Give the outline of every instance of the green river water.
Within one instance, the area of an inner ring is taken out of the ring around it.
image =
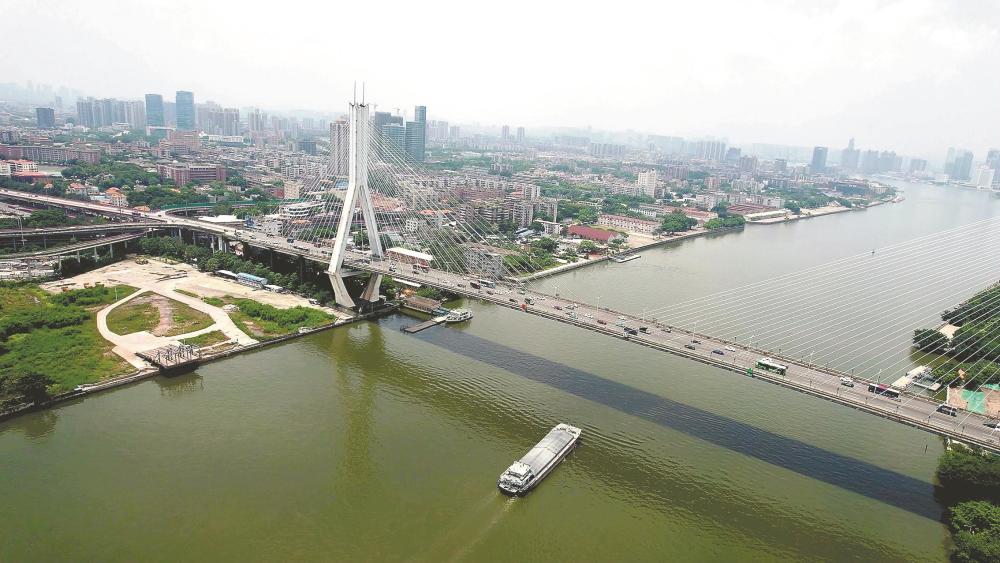
[[[179,560],[410,561],[713,561],[780,560],[941,561],[947,557],[947,535],[931,485],[942,442],[932,435],[781,388],[635,345],[497,306],[466,301],[476,316],[471,322],[408,335],[397,329],[414,321],[401,315],[327,331],[201,367],[193,374],[150,380],[0,423],[0,561],[175,561]],[[774,275],[756,263],[794,270],[989,217],[1000,211],[1000,201],[982,193],[908,185],[904,203],[689,241],[644,252],[641,261],[593,266],[538,282],[537,286],[632,311],[735,287]],[[560,421],[583,428],[582,445],[529,497],[509,500],[495,489],[496,476]]]

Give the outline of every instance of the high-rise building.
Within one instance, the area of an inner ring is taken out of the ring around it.
[[[121,102],[121,106],[124,110],[124,118],[122,122],[128,123],[131,128],[136,130],[145,128],[147,124],[147,118],[144,101],[140,100],[130,100]]]
[[[426,106],[415,106],[414,113],[415,117],[414,121],[406,123],[404,143],[405,152],[415,161],[422,162],[424,158],[426,139]]]
[[[967,181],[971,178],[973,155],[971,151],[960,149],[952,151],[950,148],[949,155],[952,159],[950,163],[946,163],[946,173],[952,180],[963,181]]]
[[[502,140],[506,142],[510,140],[510,129],[509,125],[503,125],[502,127],[501,136]]]
[[[163,101],[164,117],[164,126],[169,127],[176,127],[176,103],[171,101]]]
[[[96,127],[95,114],[95,100],[92,98],[85,98],[77,101],[77,119],[76,124],[82,126],[90,128]]]
[[[392,154],[397,155],[402,153],[406,140],[406,126],[396,123],[387,123],[381,126],[382,139],[390,147],[386,149]]]
[[[810,169],[811,173],[816,174],[825,172],[828,151],[827,147],[816,146],[818,147],[814,147]]]
[[[643,194],[654,198],[658,181],[658,175],[656,170],[648,170],[650,171],[639,172],[637,176],[637,186],[642,190]]]
[[[525,141],[525,129],[522,125],[517,128],[516,139],[518,144],[523,144]]]
[[[349,172],[350,126],[348,122],[343,120],[338,120],[330,124],[330,144],[331,174],[339,176],[347,176]]]
[[[993,188],[1000,188],[1000,149],[990,149],[987,154],[986,165],[994,170],[993,181]]]
[[[165,121],[163,101],[162,95],[158,94],[145,94],[146,118],[148,126],[162,127],[165,126]]]
[[[913,174],[926,171],[927,165],[927,160],[923,159],[914,158],[910,160],[910,161],[908,170],[909,174]]]
[[[841,151],[840,167],[842,171],[853,171],[857,170],[860,162],[860,150],[855,148],[855,142],[854,138],[851,138],[847,147]]]
[[[40,108],[36,108],[36,119],[38,128],[55,128],[55,114],[53,108],[38,107]]]
[[[450,126],[448,135],[449,139],[456,140],[460,138],[461,131],[460,126]]]
[[[746,155],[739,157],[738,164],[740,173],[752,176],[756,174],[758,167],[758,161],[757,157],[750,155]]]
[[[188,91],[177,91],[175,99],[176,105],[176,114],[177,128],[180,130],[195,130],[196,126],[196,118],[193,92]]]

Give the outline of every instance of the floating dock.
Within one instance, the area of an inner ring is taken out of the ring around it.
[[[201,358],[199,349],[195,346],[177,343],[145,351],[139,352],[135,355],[157,366],[162,371],[174,370],[185,367],[192,367],[198,363]]]
[[[609,257],[610,260],[617,263],[623,263],[640,258],[641,258],[641,255],[635,254],[632,254],[624,256],[613,256]]]

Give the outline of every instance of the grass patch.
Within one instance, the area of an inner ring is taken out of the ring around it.
[[[199,347],[208,346],[226,341],[230,339],[221,331],[217,330],[193,337],[182,339],[181,342],[185,344],[193,345]]]
[[[172,327],[166,332],[165,336],[174,336],[204,329],[215,323],[209,315],[197,310],[186,304],[173,300],[169,300],[169,304],[172,314]]]
[[[87,308],[114,303],[136,292],[137,288],[123,284],[115,286],[105,286],[97,283],[94,287],[65,291],[53,295],[50,300],[51,302],[64,305],[76,305]]]
[[[121,305],[110,311],[107,317],[108,328],[113,332],[120,335],[125,335],[143,331],[151,331],[159,325],[160,315],[158,308],[140,297]]]
[[[247,334],[259,339],[272,339],[295,332],[301,327],[315,327],[327,324],[336,320],[335,316],[319,310],[306,307],[298,306],[287,309],[281,309],[249,299],[239,298],[231,301],[239,307],[239,311],[229,312],[230,316],[236,325]]]
[[[223,299],[216,297],[203,297],[202,301],[210,305],[218,307],[222,307],[228,302]]]
[[[69,291],[51,296],[36,285],[0,286],[0,318],[32,320],[37,314],[47,321],[41,324],[32,322],[10,323],[8,336],[0,341],[0,403],[17,404],[15,381],[25,374],[37,374],[46,380],[49,394],[70,390],[79,384],[97,381],[133,372],[134,368],[111,351],[113,345],[102,338],[97,330],[94,310],[81,308],[80,304],[95,304],[106,299],[113,299],[113,290],[108,297],[104,290],[93,288]]]
[[[175,288],[174,291],[183,295],[191,297],[198,299],[200,299],[200,296],[190,291],[178,288]]]

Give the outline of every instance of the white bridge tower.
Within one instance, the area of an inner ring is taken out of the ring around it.
[[[369,129],[371,125],[369,117],[369,108],[368,104],[355,102],[350,105],[348,167],[348,186],[344,197],[342,210],[340,215],[330,264],[327,272],[331,282],[337,304],[346,307],[353,308],[356,304],[350,296],[344,283],[344,278],[363,273],[359,271],[345,270],[343,264],[347,251],[347,246],[356,210],[360,206],[365,227],[367,232],[372,259],[382,259],[383,250],[368,183]],[[382,274],[372,273],[361,299],[371,302],[378,300]],[[332,158],[339,157],[333,153]]]

